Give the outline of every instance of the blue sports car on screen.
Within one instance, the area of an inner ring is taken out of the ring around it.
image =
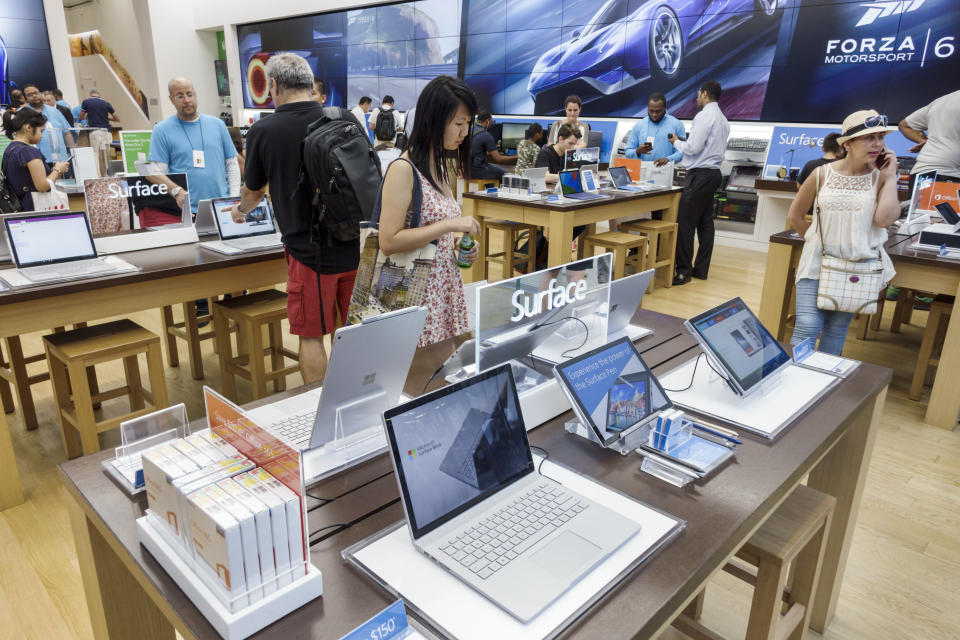
[[[561,102],[566,95],[575,93],[586,99],[613,94],[649,78],[673,79],[679,75],[689,55],[744,22],[757,17],[773,17],[781,0],[615,0],[608,0],[581,30],[574,30],[567,41],[545,52],[535,65],[527,87],[534,100],[537,114],[562,108]]]

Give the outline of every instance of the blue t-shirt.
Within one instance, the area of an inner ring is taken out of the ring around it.
[[[14,191],[21,199],[21,207],[24,212],[33,210],[32,194],[36,189],[27,165],[31,161],[35,159],[43,160],[41,153],[36,147],[17,141],[12,141],[3,153],[2,168],[8,182]],[[48,171],[44,165],[44,174]]]
[[[238,155],[224,123],[217,118],[201,114],[197,120],[185,123],[176,114],[154,125],[150,143],[149,161],[167,164],[170,173],[186,173],[188,178],[189,194],[192,212],[196,213],[200,200],[229,196],[225,165],[225,161]],[[194,150],[202,150],[204,154],[204,168],[194,167]]]
[[[70,155],[64,139],[64,130],[69,129],[70,125],[59,111],[54,107],[44,104],[42,110],[38,110],[47,118],[47,125],[44,130],[43,137],[37,146],[46,161],[50,163],[68,159]],[[34,108],[29,105],[24,105],[24,108]]]
[[[110,128],[109,115],[114,113],[114,109],[110,103],[98,97],[89,97],[81,102],[81,109],[86,112],[88,125],[91,127],[102,128]]]

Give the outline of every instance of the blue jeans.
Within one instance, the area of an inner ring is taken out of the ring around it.
[[[852,313],[837,311],[824,311],[817,307],[818,280],[808,279],[801,279],[796,282],[796,319],[794,331],[790,341],[790,345],[796,345],[808,338],[820,338],[818,351],[839,356],[843,348],[849,325],[853,317]]]

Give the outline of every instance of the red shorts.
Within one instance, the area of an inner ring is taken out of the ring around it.
[[[175,216],[167,212],[148,207],[144,207],[138,213],[139,220],[141,228],[164,226],[170,224],[178,224],[182,222],[181,216]]]
[[[286,253],[288,268],[287,297],[287,309],[291,334],[303,337],[313,337],[318,338],[331,333],[346,320],[347,314],[356,276],[356,270],[335,274],[320,274],[318,279],[317,273]],[[340,319],[339,324],[336,320],[338,311]]]

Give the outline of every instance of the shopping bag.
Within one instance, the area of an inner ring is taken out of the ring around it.
[[[32,192],[33,210],[38,211],[65,211],[69,210],[69,200],[66,193],[58,190],[52,180],[46,179],[50,189],[46,192]]]

